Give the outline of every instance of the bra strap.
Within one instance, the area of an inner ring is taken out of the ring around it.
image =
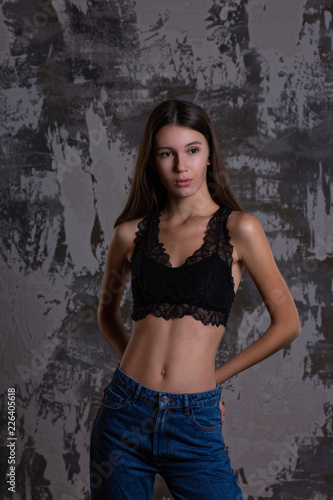
[[[150,228],[147,228],[147,224],[149,224],[149,216],[147,215],[143,217],[143,218],[138,224],[137,228],[138,228],[135,234],[135,245],[132,257],[132,261],[134,261],[137,255],[141,258],[145,252],[147,245],[147,229],[150,230]]]
[[[146,237],[144,243],[145,249],[143,250],[150,252],[152,247],[155,240],[156,233],[157,229],[157,217],[155,214],[151,213],[147,215],[148,221],[147,220],[148,226],[148,231],[146,231]]]
[[[221,235],[221,226],[223,222],[224,218],[223,217],[224,210],[223,213],[220,213],[217,221],[216,228],[216,248],[215,253],[218,254],[220,241]]]

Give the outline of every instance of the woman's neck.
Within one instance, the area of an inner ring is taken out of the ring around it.
[[[192,196],[188,198],[178,199],[180,198],[167,198],[166,202],[162,210],[165,218],[172,218],[184,220],[190,219],[191,217],[200,215],[203,216],[209,216],[217,210],[219,205],[210,197],[203,196],[197,197]]]

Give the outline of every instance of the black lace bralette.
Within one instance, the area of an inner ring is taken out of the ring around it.
[[[171,266],[170,257],[158,237],[160,213],[151,213],[146,216],[138,223],[135,241],[135,246],[131,260],[131,282],[133,301],[132,320],[139,320],[150,314],[169,320],[175,318],[181,318],[186,315],[190,315],[205,325],[226,326],[235,295],[233,278],[231,270],[233,260],[232,255],[233,249],[226,224],[231,210],[221,205],[210,219],[203,239],[203,243],[181,266],[175,267]]]

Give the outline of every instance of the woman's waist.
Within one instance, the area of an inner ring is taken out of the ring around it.
[[[188,392],[190,391],[172,393],[171,391],[156,391],[134,379],[122,370],[119,365],[115,371],[110,385],[111,389],[113,384],[117,385],[133,396],[135,400],[138,396],[139,398],[154,404],[158,404],[161,406],[179,407],[205,405],[215,403],[217,403],[221,396],[221,387],[216,383],[214,388],[206,391]]]
[[[216,386],[215,365],[216,352],[219,342],[216,338],[204,338],[200,335],[190,331],[174,333],[162,332],[157,330],[153,332],[136,330],[132,335],[121,361],[120,366],[128,375],[141,383],[158,391],[169,391],[178,393],[203,391],[212,389]]]
[[[193,371],[193,366],[182,366],[181,369],[175,369],[167,363],[158,367],[155,362],[153,367],[148,361],[142,365],[135,360],[121,360],[120,367],[127,375],[135,380],[139,383],[155,391],[161,392],[184,393],[192,393],[212,390],[216,385],[215,369],[214,365],[203,374],[201,370]]]

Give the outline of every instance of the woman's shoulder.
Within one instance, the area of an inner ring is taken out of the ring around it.
[[[261,224],[257,217],[247,212],[235,210],[230,213],[227,224],[230,236],[235,239],[243,241],[251,239],[250,240],[263,232],[263,229]]]
[[[147,216],[135,218],[124,221],[115,226],[113,233],[113,236],[119,243],[131,245],[133,242],[137,234],[140,233],[146,224]]]
[[[232,245],[234,249],[234,261],[238,260],[243,261],[249,257],[253,260],[254,256],[262,256],[261,250],[266,246],[267,241],[266,236],[260,222],[256,216],[244,211],[237,211],[235,210],[230,213],[227,223],[227,227]]]
[[[141,218],[137,218],[124,221],[115,226],[114,231],[115,234],[118,239],[127,239],[134,235],[138,228],[138,226],[143,219],[142,216]]]

